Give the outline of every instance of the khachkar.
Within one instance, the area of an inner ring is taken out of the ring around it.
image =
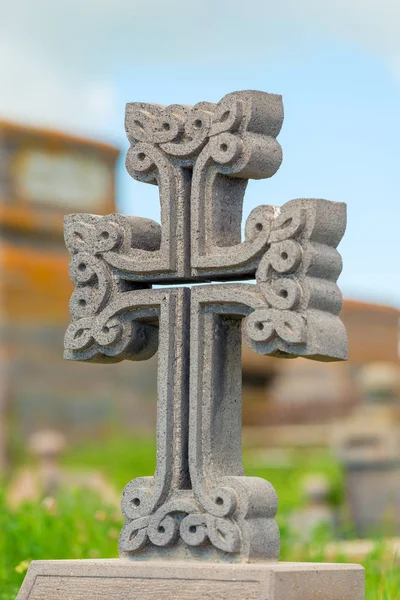
[[[115,214],[103,217],[83,214],[69,215],[65,221],[65,240],[71,256],[70,275],[75,287],[70,304],[72,320],[65,337],[65,358],[104,363],[124,360],[146,360],[158,351],[157,466],[154,476],[131,480],[122,494],[122,509],[125,519],[119,542],[121,561],[68,561],[33,564],[27,577],[32,583],[40,572],[52,576],[68,597],[100,598],[103,589],[109,598],[126,598],[127,590],[144,598],[262,598],[270,600],[363,599],[363,570],[355,565],[321,565],[279,563],[279,533],[275,520],[277,498],[272,485],[263,479],[243,476],[241,451],[241,338],[258,353],[285,358],[300,356],[327,361],[346,359],[347,337],[339,316],[342,300],[336,281],[343,266],[337,248],[346,228],[346,204],[313,199],[292,200],[280,208],[262,205],[254,209],[246,220],[244,242],[241,235],[243,199],[248,180],[272,177],[282,162],[281,148],[276,139],[284,120],[281,96],[252,91],[230,93],[217,104],[204,102],[191,106],[133,103],[126,106],[126,131],[131,144],[126,161],[128,172],[136,179],[160,187],[161,226],[152,220]],[[55,598],[54,589],[49,587],[48,597]],[[231,283],[255,279],[256,283]]]

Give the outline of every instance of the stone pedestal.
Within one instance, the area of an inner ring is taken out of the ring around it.
[[[133,561],[117,559],[103,560],[87,560],[33,561],[16,600],[161,600],[241,600],[364,600],[364,570],[360,565],[343,564],[266,562],[261,564],[235,564],[152,561]]]

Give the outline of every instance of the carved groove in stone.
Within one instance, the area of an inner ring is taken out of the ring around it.
[[[141,103],[127,104],[126,127],[131,146],[127,158],[127,169],[133,177],[160,187],[161,225],[147,219],[117,215],[99,216],[76,214],[65,218],[65,241],[71,254],[70,275],[75,286],[70,305],[72,320],[65,337],[65,355],[68,359],[104,362],[147,359],[158,351],[157,467],[154,476],[134,479],[126,486],[121,500],[125,523],[120,535],[120,552],[122,556],[183,558],[237,561],[275,559],[279,556],[279,532],[274,519],[277,507],[276,493],[266,480],[244,476],[241,455],[241,338],[258,353],[282,357],[301,356],[316,360],[343,360],[347,353],[346,332],[339,318],[342,298],[336,283],[343,265],[337,248],[346,228],[346,205],[317,199],[292,200],[280,208],[260,205],[251,212],[245,224],[245,239],[241,242],[242,202],[248,178],[269,178],[279,168],[282,153],[276,139],[283,121],[281,97],[260,92],[234,92],[216,104],[200,103],[192,107],[175,105],[167,107]],[[150,288],[152,283],[228,281],[256,277],[256,283],[205,285],[188,288]]]

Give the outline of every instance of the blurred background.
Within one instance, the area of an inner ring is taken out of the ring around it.
[[[8,562],[3,564],[3,579],[18,582],[32,558],[115,555],[119,523],[118,498],[124,484],[135,476],[151,474],[155,464],[156,360],[103,366],[62,361],[63,334],[69,321],[68,302],[72,291],[62,233],[63,215],[73,212],[122,213],[159,219],[158,189],[131,180],[125,170],[124,106],[127,101],[192,104],[202,100],[216,102],[231,90],[256,89],[284,95],[285,121],[279,138],[284,154],[283,165],[273,179],[250,183],[245,201],[245,216],[258,204],[280,205],[296,197],[321,197],[348,203],[348,229],[339,249],[345,265],[339,283],[345,298],[341,315],[349,335],[349,362],[338,364],[318,363],[301,359],[286,361],[258,355],[243,347],[243,436],[246,473],[267,477],[278,490],[284,559],[293,558],[294,539],[315,559],[342,555],[358,560],[382,558],[374,542],[388,541],[390,561],[400,549],[400,374],[399,351],[400,281],[398,265],[400,125],[400,4],[395,0],[291,0],[204,1],[71,0],[64,4],[45,0],[0,1],[2,12],[0,29],[0,476],[3,482],[3,531],[8,531]],[[52,515],[75,513],[74,522],[83,523],[93,514],[104,535],[78,527],[73,546],[60,529],[56,546],[44,541],[56,525]],[[88,489],[98,500],[66,500],[63,491]],[[24,519],[26,502],[44,527],[34,532]],[[326,537],[314,537],[319,526],[330,529]],[[29,546],[16,548],[22,536]]]

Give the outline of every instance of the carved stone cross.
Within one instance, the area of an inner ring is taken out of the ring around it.
[[[272,486],[262,478],[244,477],[241,454],[241,338],[258,353],[285,358],[300,356],[323,361],[346,359],[347,343],[345,329],[338,316],[343,298],[336,283],[343,264],[336,248],[346,230],[345,204],[313,199],[292,200],[281,208],[259,205],[248,217],[242,242],[242,204],[248,180],[272,177],[282,162],[281,148],[276,139],[284,120],[281,96],[255,91],[229,93],[217,104],[202,102],[194,106],[130,103],[126,111],[126,130],[131,145],[126,159],[127,170],[134,178],[160,187],[161,227],[151,220],[114,214],[103,217],[76,213],[65,218],[65,240],[71,254],[70,275],[76,287],[70,302],[72,321],[65,335],[65,356],[69,359],[102,362],[148,359],[158,350],[157,468],[154,476],[132,480],[123,491],[122,508],[126,521],[120,536],[120,555],[125,556],[247,561],[279,558],[279,534],[274,518],[278,501]],[[159,287],[153,290],[152,284],[202,283],[193,287]],[[253,280],[257,283],[228,283],[236,280]]]

